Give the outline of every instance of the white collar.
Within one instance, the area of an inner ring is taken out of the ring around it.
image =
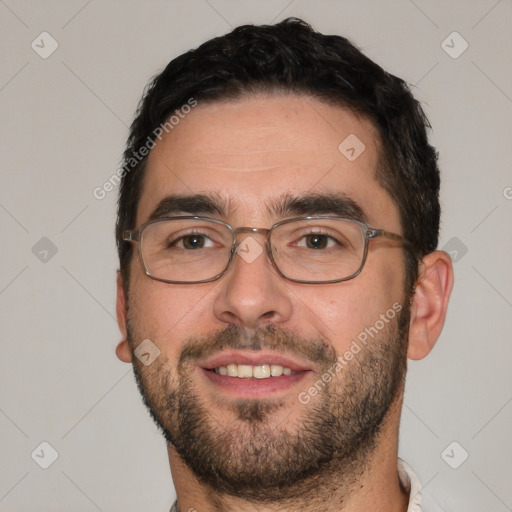
[[[409,503],[407,512],[421,512],[422,495],[421,492],[421,485],[418,478],[410,466],[406,462],[399,458],[398,461],[398,467],[399,477],[402,484],[409,493]]]

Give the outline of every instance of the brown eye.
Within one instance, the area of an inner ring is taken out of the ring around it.
[[[306,241],[306,247],[312,249],[323,249],[327,247],[329,237],[325,235],[316,234],[312,234],[305,237]]]
[[[199,235],[195,234],[193,235],[188,235],[182,238],[182,244],[185,249],[199,249],[204,247],[205,245],[205,236],[203,235]]]
[[[176,237],[174,236],[170,237],[170,240],[167,244],[167,248],[170,249],[176,248],[179,249],[189,250],[206,249],[212,248],[216,245],[211,238],[203,234],[197,233],[193,233],[185,235]]]

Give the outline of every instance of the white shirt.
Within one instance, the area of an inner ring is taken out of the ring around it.
[[[422,495],[421,492],[421,485],[418,478],[410,466],[406,462],[399,458],[398,461],[398,469],[400,481],[404,487],[409,493],[409,502],[407,512],[421,512]]]
[[[421,491],[421,486],[418,478],[412,469],[407,463],[400,459],[398,459],[398,469],[400,481],[407,492],[409,492],[409,503],[407,512],[421,512],[421,504],[422,500]],[[179,512],[177,505],[177,501],[176,500],[169,512]]]

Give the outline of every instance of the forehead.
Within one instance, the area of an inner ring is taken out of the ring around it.
[[[265,221],[269,211],[268,204],[275,204],[282,197],[340,193],[362,205],[369,221],[385,214],[391,224],[385,227],[399,226],[396,208],[388,194],[375,180],[375,171],[379,163],[379,139],[377,131],[370,121],[345,108],[329,105],[312,97],[289,95],[251,96],[235,100],[199,104],[167,132],[151,151],[147,161],[145,178],[137,215],[137,225],[146,221],[160,201],[167,196],[206,194],[217,197],[230,210],[225,214],[237,216],[238,221]]]

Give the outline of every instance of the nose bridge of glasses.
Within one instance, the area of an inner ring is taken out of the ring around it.
[[[235,234],[242,233],[260,233],[265,235],[271,230],[266,228],[245,227],[238,227],[233,230]]]
[[[271,230],[266,228],[244,227],[240,227],[232,230],[234,241],[234,245],[233,247],[239,255],[246,261],[251,260],[255,256],[259,255],[262,250],[270,254],[269,241],[268,243],[269,236],[268,236]],[[247,236],[238,236],[241,234]],[[252,253],[249,255],[249,251]]]
[[[238,245],[240,241],[245,239],[252,235],[259,235],[265,237],[263,238],[268,238],[269,231],[271,230],[266,228],[244,227],[240,227],[233,230],[233,234]],[[240,234],[245,234],[249,235],[240,239],[238,236]]]

